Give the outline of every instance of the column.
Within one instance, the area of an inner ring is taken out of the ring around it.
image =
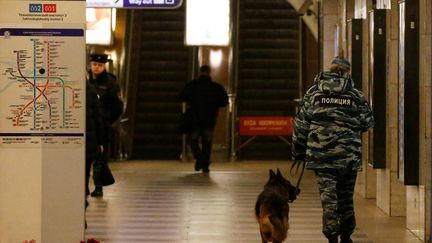
[[[24,242],[49,243],[53,242],[76,243],[84,238],[84,201],[85,99],[85,1],[20,1],[0,0],[0,88],[0,242]]]

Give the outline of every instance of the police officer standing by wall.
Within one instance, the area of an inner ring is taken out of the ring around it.
[[[87,80],[86,83],[86,140],[85,159],[86,163],[85,168],[85,209],[89,205],[87,197],[90,194],[89,185],[90,174],[93,162],[99,158],[99,154],[103,152],[104,150],[103,144],[106,144],[106,132],[102,129],[104,129],[102,118],[99,112],[98,102],[98,98],[96,90],[92,84]],[[85,226],[87,229],[87,221],[85,221]]]
[[[353,198],[354,189],[358,171],[362,169],[361,150],[362,143],[361,134],[374,126],[374,119],[369,105],[361,92],[354,87],[354,83],[349,74],[350,68],[350,63],[342,57],[336,57],[332,61],[329,71],[322,72],[315,77],[314,84],[306,93],[296,117],[293,138],[293,159],[306,161],[306,168],[314,171],[318,179],[320,195],[323,211],[323,233],[330,243],[337,243],[339,234],[341,243],[352,243],[351,236],[356,226]]]
[[[105,139],[105,144],[103,144],[103,151],[98,159],[101,162],[108,163],[109,157],[109,146],[113,136],[113,130],[112,126],[114,122],[118,120],[123,111],[123,103],[120,97],[120,87],[114,75],[106,71],[106,67],[105,65],[108,61],[108,55],[104,54],[95,53],[90,55],[90,69],[88,72],[88,82],[95,87],[97,93],[99,110],[103,123],[103,129],[106,133],[107,139]],[[98,185],[95,181],[95,190],[90,195],[93,197],[99,197],[103,196],[103,190],[101,185]]]

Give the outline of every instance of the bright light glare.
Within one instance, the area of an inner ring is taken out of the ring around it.
[[[86,21],[89,22],[95,22],[96,20],[96,10],[93,8],[86,8]]]
[[[228,46],[230,37],[230,0],[187,0],[186,5],[187,10],[186,17],[186,45],[198,45],[221,46]]]
[[[115,51],[112,51],[106,54],[109,54],[109,56],[113,63],[117,63],[117,55]]]
[[[212,68],[219,68],[222,62],[222,50],[218,49],[220,50],[210,50],[210,64]]]
[[[112,24],[111,22],[112,26],[112,30],[114,33],[116,26],[116,14],[117,10],[116,8],[112,8],[112,15],[111,13],[112,19]]]
[[[356,0],[355,3],[355,9],[354,14],[356,19],[366,19],[367,17],[367,11],[366,0]]]
[[[377,9],[391,9],[391,0],[377,0],[376,7],[377,5]]]
[[[111,17],[111,8],[87,8],[86,11],[87,24],[86,25],[86,43],[89,44],[110,45],[112,42],[112,31],[111,26],[112,22]]]

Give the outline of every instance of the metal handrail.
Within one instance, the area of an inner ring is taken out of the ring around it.
[[[230,142],[230,151],[229,156],[230,154],[230,160],[233,161],[235,160],[236,152],[236,145],[235,141],[236,135],[236,119],[237,121],[236,107],[237,103],[236,102],[236,93],[232,93],[228,95],[229,99],[229,107],[226,112],[228,112],[227,117],[229,117],[228,121],[230,125],[230,138],[229,136]]]

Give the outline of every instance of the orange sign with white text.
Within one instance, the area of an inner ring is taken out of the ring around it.
[[[257,135],[268,136],[275,136],[292,135],[293,127],[293,117],[240,117],[240,136],[253,136]]]

